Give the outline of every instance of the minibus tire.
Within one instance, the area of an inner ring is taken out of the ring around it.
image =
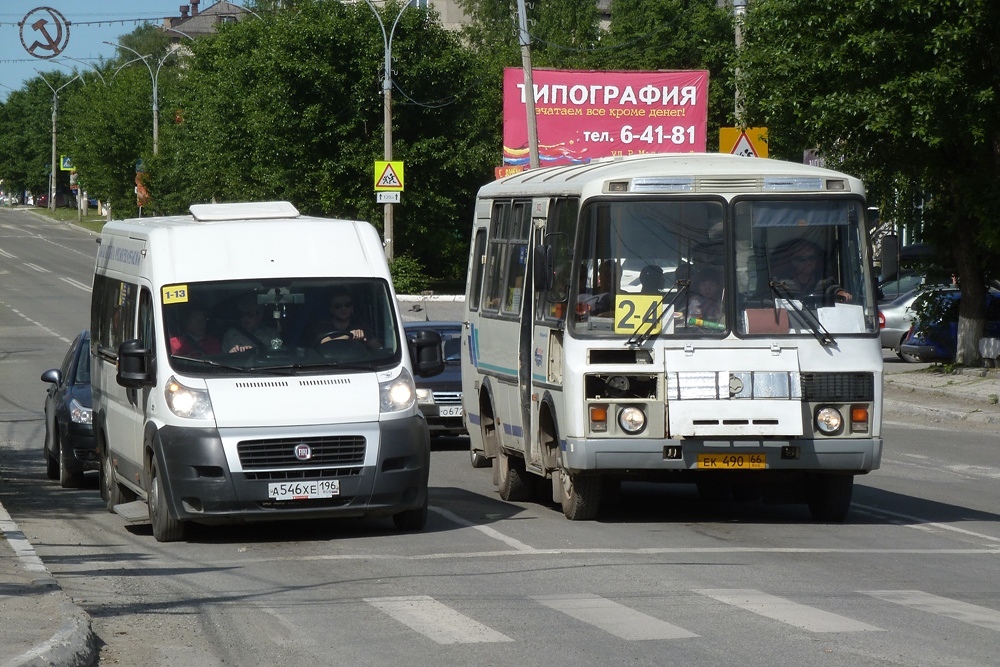
[[[426,497],[423,506],[419,508],[400,512],[392,516],[393,522],[397,529],[403,531],[421,531],[425,526],[428,513],[428,503]]]
[[[150,470],[150,481],[147,493],[148,511],[154,537],[158,542],[172,542],[182,540],[185,532],[186,524],[176,519],[171,515],[165,495],[164,488],[155,458],[151,461]]]
[[[111,462],[111,458],[108,452],[102,450],[101,459],[100,477],[101,493],[106,502],[107,510],[113,514],[115,506],[123,502],[123,496],[121,488],[117,481],[115,472]]]
[[[517,502],[529,501],[532,497],[532,487],[522,459],[509,456],[502,448],[493,464],[498,472],[497,483],[499,494],[504,501]]]
[[[853,486],[854,476],[850,474],[821,473],[812,475],[807,488],[809,509],[812,517],[818,521],[834,523],[841,523],[845,520],[850,508]]]
[[[600,510],[604,485],[601,475],[573,475],[563,469],[560,474],[562,485],[562,506],[563,512],[567,519],[574,521],[586,521],[595,519]]]

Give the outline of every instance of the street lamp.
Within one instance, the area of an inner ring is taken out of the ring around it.
[[[742,46],[742,33],[743,23],[746,12],[748,0],[733,0],[733,7],[735,23],[735,46],[737,57]],[[737,125],[742,127],[742,122],[743,108],[741,95],[739,89],[739,80],[740,72],[737,67],[735,74],[734,82],[735,98],[735,120]]]
[[[57,141],[58,94],[60,91],[78,79],[86,84],[79,73],[57,89],[52,86],[44,77],[43,73],[36,69],[41,80],[49,87],[53,94],[52,111],[52,131],[51,154],[51,169],[49,187],[49,195],[48,208],[54,212],[56,206]]]
[[[142,55],[132,48],[113,42],[104,41],[105,44],[134,53],[138,57],[134,60],[130,61],[126,65],[137,60],[141,60],[146,66],[151,76],[152,88],[153,137],[153,155],[158,155],[158,146],[159,132],[158,128],[159,122],[158,83],[158,77],[163,64],[167,58],[175,53],[174,49],[170,50],[157,62],[155,70],[146,59],[151,58],[153,54]]]
[[[391,68],[391,49],[394,32],[404,11],[408,8],[409,2],[404,2],[388,34],[381,16],[373,4],[371,0],[364,0],[376,16],[383,34],[384,52],[383,102],[384,120],[384,159],[387,163],[392,160],[392,150],[391,107],[392,91]],[[384,210],[384,238],[386,258],[390,263],[393,259],[393,203],[386,203]]]

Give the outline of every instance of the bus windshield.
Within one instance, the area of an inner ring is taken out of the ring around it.
[[[728,202],[722,198],[698,199],[596,200],[584,207],[580,219],[580,241],[575,264],[572,329],[578,335],[633,335],[714,336],[794,335],[815,336],[828,345],[839,334],[871,334],[877,330],[866,268],[870,259],[863,255],[863,205],[854,198],[747,197]]]
[[[164,286],[162,291],[165,332],[171,367],[190,376],[201,376],[256,373],[294,374],[378,369],[398,364],[401,352],[395,324],[395,312],[387,283],[377,279],[289,279],[278,280],[240,280],[192,283]]]

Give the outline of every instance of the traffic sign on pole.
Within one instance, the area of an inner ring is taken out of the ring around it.
[[[375,192],[383,191],[400,192],[404,191],[404,170],[402,161],[375,161]]]

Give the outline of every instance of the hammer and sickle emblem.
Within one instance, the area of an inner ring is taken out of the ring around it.
[[[69,38],[70,24],[61,13],[51,7],[39,7],[32,10],[27,14],[19,25],[22,45],[29,54],[39,59],[49,59],[58,55],[66,48]],[[27,27],[40,35],[41,39],[35,39],[30,46],[27,44],[25,32]],[[54,31],[54,36],[50,31],[50,24]]]

